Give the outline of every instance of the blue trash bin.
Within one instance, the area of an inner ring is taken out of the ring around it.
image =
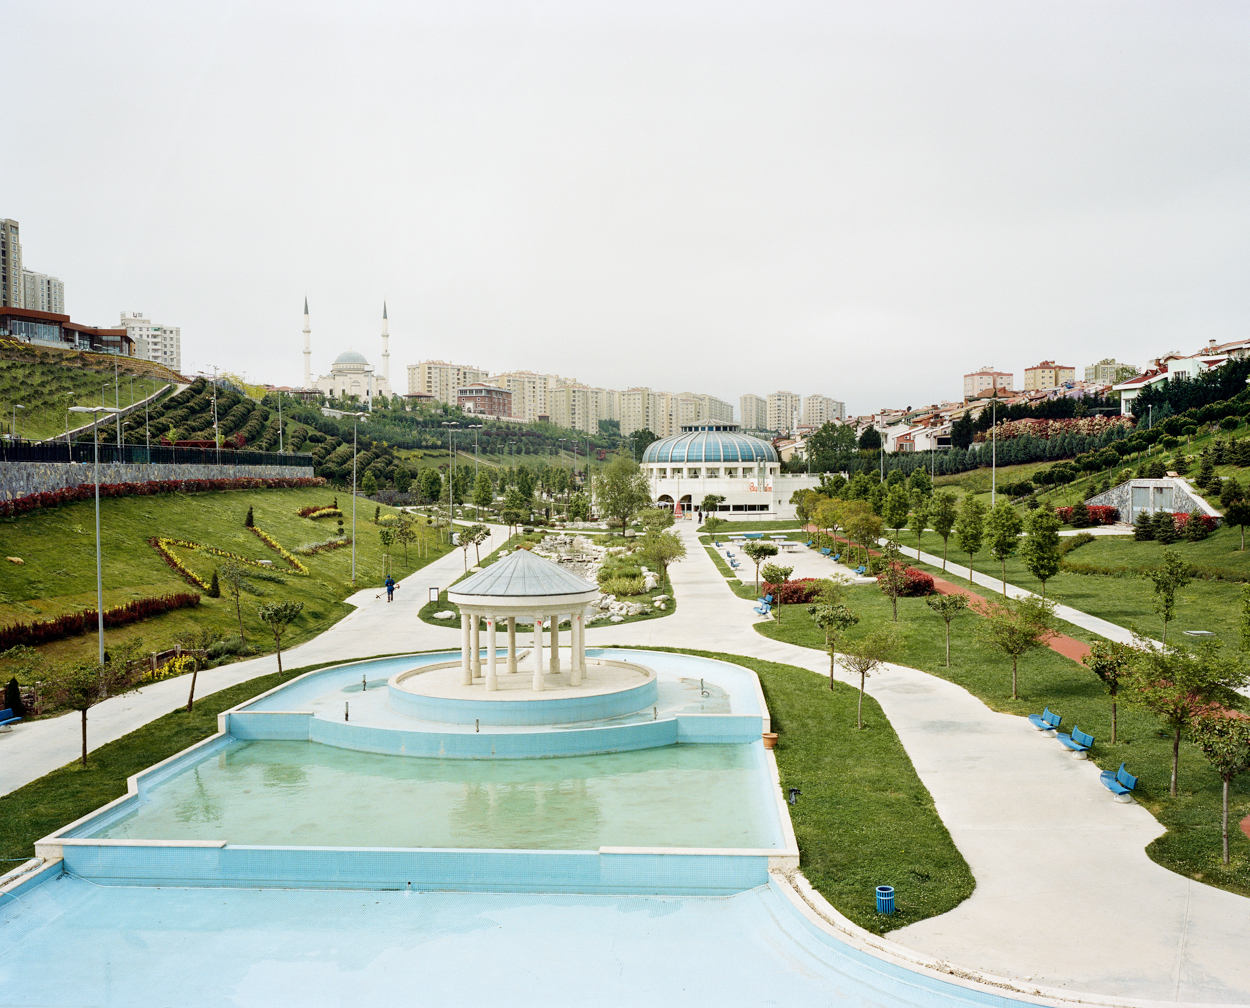
[[[895,912],[894,899],[894,888],[891,886],[877,886],[876,890],[877,912],[882,914],[891,915]]]

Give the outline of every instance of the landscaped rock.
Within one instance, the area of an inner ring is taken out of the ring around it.
[[[613,622],[617,623],[625,621],[623,616],[617,615],[613,615],[608,618]]]
[[[456,617],[456,613],[452,611],[441,611],[433,615],[433,618],[438,619],[451,619]]]
[[[672,597],[666,594],[664,594],[653,596],[653,602],[666,602]]]
[[[658,602],[654,608],[661,610],[665,610],[667,607],[665,602]]]

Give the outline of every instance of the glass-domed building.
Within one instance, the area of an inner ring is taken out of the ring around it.
[[[653,498],[658,505],[686,511],[700,506],[705,495],[718,495],[726,499],[717,506],[719,512],[770,512],[777,517],[786,517],[774,493],[774,485],[780,472],[779,456],[770,442],[741,432],[738,424],[707,422],[683,425],[679,433],[653,442],[644,450],[641,465],[651,483]],[[786,501],[797,485],[785,491]]]

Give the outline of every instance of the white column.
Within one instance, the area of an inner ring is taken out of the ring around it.
[[[462,633],[461,652],[461,665],[464,685],[471,686],[473,679],[472,668],[470,662],[470,615],[462,610],[461,617],[461,629]]]
[[[572,686],[579,686],[583,683],[584,663],[583,613],[574,612],[570,614],[571,625],[570,634],[571,656],[570,667],[571,665],[570,682]]]
[[[510,615],[507,619],[507,639],[508,643],[507,668],[508,673],[518,673],[516,630],[516,618]]]
[[[561,668],[559,654],[559,631],[560,617],[558,613],[550,616],[550,656],[549,667],[551,672],[559,672]]]
[[[487,658],[486,689],[490,691],[498,690],[496,647],[496,618],[492,615],[487,618],[487,644],[488,654]]]
[[[533,690],[538,691],[544,690],[543,635],[543,621],[541,616],[534,615],[533,646]]]
[[[474,677],[481,677],[480,636],[480,614],[473,613],[471,619],[471,642],[470,646],[471,654],[470,668]]]

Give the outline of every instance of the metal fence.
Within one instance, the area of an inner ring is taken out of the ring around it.
[[[102,442],[99,446],[100,463],[207,465],[286,466],[313,469],[313,455],[228,449],[171,447],[165,446],[118,445]],[[1,440],[0,445],[0,461],[12,462],[91,463],[95,460],[95,446],[90,443],[43,442],[39,443],[20,440]]]

